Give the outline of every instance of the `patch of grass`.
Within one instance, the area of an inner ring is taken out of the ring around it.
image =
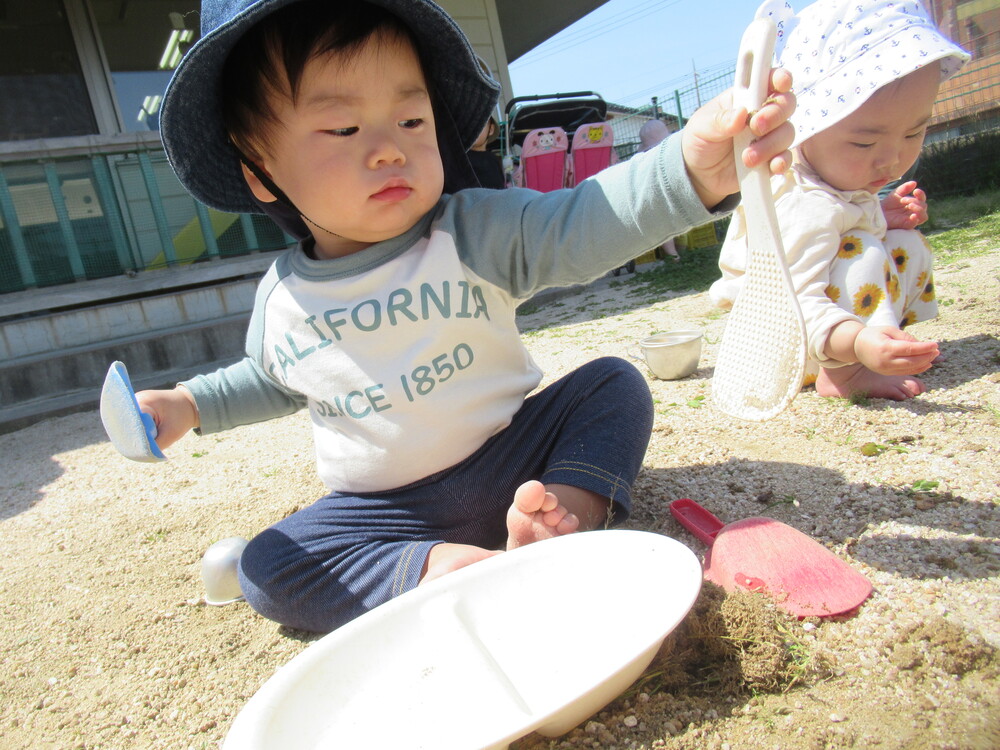
[[[711,283],[721,276],[718,264],[721,243],[706,248],[688,249],[681,251],[679,261],[665,260],[659,262],[653,269],[640,274],[636,274],[621,282],[630,296],[638,296],[655,300],[661,298],[666,291],[690,291],[699,292],[707,290]]]
[[[954,196],[939,198],[930,198],[929,203],[929,220],[924,226],[929,229],[941,230],[955,228],[988,214],[1000,212],[1000,189],[993,189],[984,191],[971,196]]]
[[[1000,189],[980,192],[973,196],[959,196],[929,201],[929,212],[931,217],[924,228],[934,252],[935,261],[939,265],[946,265],[957,260],[972,258],[996,249],[1000,232]]]

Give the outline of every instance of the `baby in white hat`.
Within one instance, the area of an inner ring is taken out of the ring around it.
[[[917,161],[940,84],[969,60],[969,55],[942,35],[917,0],[819,0],[796,14],[787,2],[764,2],[756,15],[773,17],[779,29],[775,58],[792,73],[796,97],[794,163],[790,171],[771,180],[784,248],[806,325],[808,354],[807,383],[814,382],[819,395],[846,397],[859,393],[902,401],[924,392],[926,386],[915,376],[929,368],[939,352],[936,342],[920,341],[902,330],[907,325],[937,316],[928,242],[915,228],[927,219],[926,197],[912,180],[899,185],[880,204],[878,191],[904,175]],[[728,309],[740,290],[747,256],[747,240],[742,211],[736,212],[719,258],[723,276],[710,290],[715,303]]]

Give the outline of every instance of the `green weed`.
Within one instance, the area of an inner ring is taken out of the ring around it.
[[[902,446],[896,444],[891,441],[887,444],[883,444],[872,442],[868,442],[862,445],[859,450],[865,457],[873,457],[878,456],[888,451],[894,451],[900,453],[908,453],[908,449]]]
[[[927,493],[932,492],[940,485],[940,481],[935,480],[922,479],[914,481],[908,491],[908,492],[913,494],[920,493]]]

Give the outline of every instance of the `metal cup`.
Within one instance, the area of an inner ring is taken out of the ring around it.
[[[671,380],[682,378],[692,374],[697,368],[701,353],[703,332],[697,329],[683,329],[659,334],[640,341],[639,345],[648,366],[658,379]]]
[[[237,572],[238,561],[249,541],[241,537],[230,537],[219,541],[210,546],[202,558],[201,574],[206,593],[205,600],[208,605],[220,606],[243,599]]]

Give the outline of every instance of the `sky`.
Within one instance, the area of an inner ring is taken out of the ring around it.
[[[742,34],[759,3],[754,0],[611,0],[509,65],[514,96],[586,90],[595,91],[611,102],[632,106],[648,105],[652,96],[658,96],[661,102],[672,96],[674,89],[691,86],[694,67],[703,70],[735,63]]]

